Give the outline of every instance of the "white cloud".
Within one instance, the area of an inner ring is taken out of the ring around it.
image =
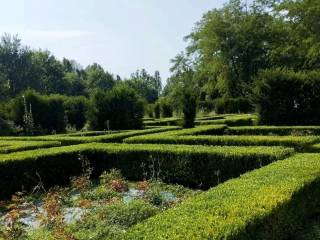
[[[91,37],[96,34],[95,32],[91,31],[86,31],[73,29],[69,30],[42,30],[32,29],[17,27],[11,27],[5,26],[7,27],[0,26],[0,34],[8,33],[13,34],[18,34],[19,37],[31,39],[37,39],[42,38],[40,39],[60,40],[71,39],[83,37]]]
[[[51,38],[53,38],[57,40],[62,39],[71,38],[75,38],[91,36],[95,34],[95,32],[86,31],[76,30],[66,30],[60,31],[62,30],[57,31],[53,30],[28,30],[30,29],[22,31],[22,34],[32,37],[47,38],[53,39]]]

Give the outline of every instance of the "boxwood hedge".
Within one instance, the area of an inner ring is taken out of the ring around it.
[[[208,120],[198,120],[195,122],[197,126],[198,125],[204,125],[221,124],[225,124],[229,126],[247,126],[254,125],[256,122],[257,117],[256,116],[251,114],[246,114],[248,115],[235,115],[227,116],[222,119]]]
[[[57,147],[61,145],[61,143],[57,141],[7,141],[2,145],[0,140],[0,154],[4,154],[14,152],[29,150],[42,148],[46,148]]]
[[[120,169],[127,178],[133,180],[140,180],[146,177],[160,177],[163,181],[181,184],[192,187],[196,187],[207,188],[230,178],[239,176],[240,174],[252,169],[260,167],[276,160],[284,158],[293,153],[293,149],[278,147],[215,147],[197,146],[177,145],[117,144],[90,143],[92,144],[82,144],[71,146],[59,147],[12,153],[4,155],[0,155],[0,196],[7,196],[23,188],[28,189],[37,184],[38,179],[37,176],[41,176],[42,182],[47,186],[68,183],[70,177],[81,173],[81,164],[79,157],[88,159],[94,169],[93,177],[100,175],[103,170],[114,168]]]
[[[0,141],[11,141],[9,140],[22,141],[60,141],[64,145],[69,145],[85,143],[98,142],[105,142],[103,143],[115,142],[119,143],[123,141],[123,139],[133,136],[149,134],[162,132],[175,130],[180,129],[179,127],[170,126],[166,127],[153,128],[144,130],[121,131],[120,133],[111,133],[103,135],[93,136],[81,136],[51,135],[46,136],[26,137],[0,137]]]
[[[298,229],[304,224],[304,220],[313,214],[320,212],[320,154],[299,154],[289,159],[277,162],[224,183],[208,191],[188,200],[176,207],[153,217],[146,221],[136,225],[123,235],[123,239],[145,240],[150,239],[156,240],[169,239],[175,240],[194,239],[252,239],[256,240],[275,239],[292,239]]]
[[[320,135],[320,126],[243,126],[241,127],[229,127],[227,131],[228,134],[235,135]]]
[[[179,121],[181,121],[181,119],[177,118],[163,118],[165,119],[155,120],[147,120],[142,123],[146,126],[172,126],[179,125]]]
[[[162,144],[176,144],[199,145],[209,145],[232,146],[281,146],[292,147],[299,151],[308,151],[312,149],[312,145],[320,141],[320,137],[312,136],[246,136],[232,136],[228,135],[218,136],[179,136],[167,134],[153,134],[151,135],[132,137],[125,139],[124,142],[129,143],[139,143]]]

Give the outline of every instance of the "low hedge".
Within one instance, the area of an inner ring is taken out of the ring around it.
[[[158,134],[158,136],[175,136],[194,135],[219,135],[224,134],[225,130],[226,132],[227,126],[225,125],[205,125],[203,126],[198,126],[194,128],[182,129],[177,130],[173,131],[169,131]]]
[[[131,137],[124,140],[125,143],[138,143],[161,144],[176,144],[199,145],[205,145],[228,146],[281,146],[292,147],[299,151],[305,151],[312,150],[312,145],[320,142],[320,137],[312,136],[246,136],[232,136],[228,135],[218,136],[175,136],[163,134],[152,134],[143,136]]]
[[[182,120],[178,118],[163,118],[165,119],[155,120],[151,120],[145,121],[142,123],[146,126],[176,126],[180,124],[178,123]]]
[[[253,126],[247,127],[249,126],[245,126],[241,127],[229,127],[227,133],[233,135],[320,135],[320,126]]]
[[[320,154],[299,154],[289,159],[277,162],[224,183],[208,191],[186,201],[176,207],[155,216],[129,229],[124,235],[122,239],[146,240],[151,239],[155,240],[170,239],[174,240],[195,239],[253,239],[258,240],[271,239],[293,239],[297,230],[301,228],[305,220],[313,214],[319,214],[320,210]]]
[[[48,148],[61,146],[61,143],[57,141],[6,141],[3,146],[0,141],[0,154],[5,154],[13,152],[23,151],[36,149],[43,148]]]
[[[31,137],[0,137],[0,140],[6,141],[13,140],[18,141],[16,140],[27,141],[60,141],[64,145],[69,145],[85,143],[98,142],[105,142],[103,143],[115,142],[119,143],[123,141],[123,139],[133,136],[156,133],[175,130],[180,129],[179,127],[175,127],[171,126],[172,127],[162,127],[143,130],[122,131],[119,133],[112,133],[103,135],[93,136],[76,136],[54,135],[43,136]]]
[[[284,158],[293,153],[293,149],[278,147],[215,147],[176,145],[120,144],[112,144],[93,143],[36,150],[0,155],[0,196],[7,196],[22,188],[29,189],[37,184],[38,178],[36,173],[41,176],[41,180],[46,187],[58,184],[64,184],[68,183],[70,177],[81,173],[81,163],[79,160],[79,155],[89,160],[94,170],[93,175],[95,177],[99,176],[102,171],[113,168],[120,169],[124,175],[130,180],[140,180],[146,177],[154,177],[159,175],[164,182],[177,183],[192,187],[196,187],[207,188],[227,179],[238,176],[243,173],[249,170],[260,167],[276,160]]]
[[[256,121],[256,117],[253,115],[244,115],[240,116],[236,116],[226,117],[224,119],[208,120],[199,120],[195,122],[197,126],[198,125],[202,125],[221,124],[225,124],[229,126],[249,126],[254,125]]]

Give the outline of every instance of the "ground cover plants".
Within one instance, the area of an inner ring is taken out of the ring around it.
[[[40,187],[32,196],[25,195],[21,192],[14,195],[10,201],[1,203],[0,214],[0,238],[11,239],[31,239],[35,240],[42,239],[111,239],[116,238],[121,235],[123,231],[135,224],[170,208],[176,205],[185,199],[198,194],[199,191],[191,190],[178,185],[167,185],[155,179],[147,181],[133,182],[129,182],[124,179],[120,171],[113,169],[102,174],[98,181],[90,181],[91,170],[89,165],[86,165],[81,176],[71,178],[71,182],[70,187],[46,189]]]

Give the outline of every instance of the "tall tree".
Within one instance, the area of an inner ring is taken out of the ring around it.
[[[96,63],[95,63],[91,65],[90,65],[85,69],[86,75],[86,81],[87,87],[90,91],[98,89],[106,90],[110,90],[113,86],[115,82],[113,75],[107,72],[103,69],[103,67]]]

